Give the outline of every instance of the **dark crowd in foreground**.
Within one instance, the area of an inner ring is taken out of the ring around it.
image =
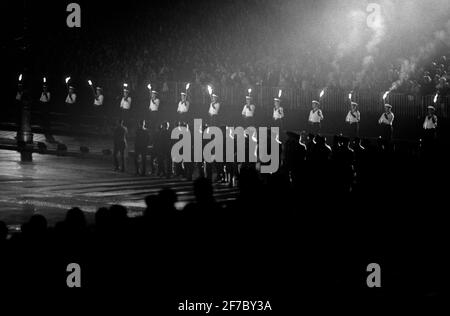
[[[239,174],[239,194],[236,200],[223,204],[214,202],[212,180],[200,177],[194,180],[195,201],[181,210],[175,209],[176,193],[169,188],[163,188],[157,196],[149,196],[146,200],[147,208],[141,217],[129,218],[125,207],[118,205],[99,208],[95,215],[95,225],[88,225],[81,209],[69,209],[64,220],[50,228],[43,216],[36,214],[23,224],[21,232],[9,236],[5,223],[0,222],[0,271],[3,287],[12,291],[22,289],[66,289],[67,264],[78,263],[81,267],[81,289],[106,289],[117,292],[133,292],[140,288],[159,295],[263,295],[348,295],[441,295],[447,293],[447,272],[448,224],[445,203],[449,170],[445,145],[436,140],[428,142],[387,144],[382,141],[372,143],[335,136],[328,146],[324,137],[304,138],[290,133],[283,149],[283,164],[276,174],[259,174],[251,163],[242,165]],[[367,288],[367,267],[372,262],[381,266],[381,288]]]

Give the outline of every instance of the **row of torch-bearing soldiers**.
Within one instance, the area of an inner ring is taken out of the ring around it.
[[[145,120],[149,126],[158,127],[162,122],[166,121],[160,107],[160,101],[157,90],[152,90],[149,83],[150,99],[147,113]],[[347,126],[347,134],[351,137],[359,137],[359,128],[361,117],[357,102],[350,102],[350,108],[345,118]],[[385,111],[381,115],[378,121],[381,130],[380,133],[385,140],[390,141],[392,137],[393,129],[394,115],[391,104],[385,104]],[[188,93],[190,85],[189,82],[181,94],[176,110],[177,116],[175,120],[175,124],[182,124],[186,125],[189,121],[190,103],[188,99]],[[323,112],[320,108],[320,101],[313,100],[308,119],[311,134],[319,134],[324,117]],[[244,126],[252,126],[256,123],[254,119],[256,107],[253,102],[252,90],[248,88],[248,93],[241,114]],[[214,127],[218,122],[220,107],[219,96],[213,92],[212,86],[207,86],[211,99],[208,110],[208,124]],[[425,137],[435,137],[437,125],[437,119],[434,106],[427,106],[428,112],[424,120],[423,127],[425,133]],[[274,98],[274,102],[271,125],[283,128],[285,113],[281,103],[281,97],[282,91],[280,90],[277,97]],[[121,114],[121,118],[127,121],[132,104],[132,100],[127,84],[124,84],[123,94],[121,98],[119,107]],[[94,89],[91,81],[89,81],[94,97],[93,106],[96,111],[100,113],[104,102],[104,97],[102,87],[97,87]],[[74,105],[77,101],[77,96],[75,92],[75,88],[69,84],[70,76],[66,80],[68,91],[65,102],[72,111],[75,112]],[[43,108],[51,101],[51,95],[45,82],[39,100],[44,105]],[[22,97],[22,85],[19,81],[19,88],[16,97],[19,102]]]

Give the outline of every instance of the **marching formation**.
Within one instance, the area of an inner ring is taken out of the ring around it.
[[[137,124],[132,122],[130,113],[133,106],[133,101],[128,84],[124,82],[122,94],[118,107],[119,117],[113,133],[114,145],[114,165],[116,170],[125,170],[125,162],[128,128],[132,127],[134,131],[135,147],[135,162],[137,174],[146,174],[147,170],[146,161],[148,144],[152,142],[160,176],[169,174],[172,163],[170,157],[170,131],[175,127],[181,127],[192,128],[195,116],[191,114],[192,109],[190,101],[190,83],[187,83],[180,95],[179,102],[173,105],[173,114],[169,115],[165,104],[161,103],[158,91],[149,83],[147,87],[149,91],[148,105],[145,116],[139,118]],[[349,109],[344,119],[346,127],[345,135],[352,139],[359,138],[361,116],[358,103],[352,101],[352,93],[349,93]],[[326,119],[320,101],[326,91],[322,89],[318,100],[313,100],[308,118],[308,133],[314,135],[320,135],[322,131],[322,122]],[[392,141],[394,128],[394,115],[391,104],[384,103],[384,111],[378,119],[380,137],[387,145]],[[209,126],[216,126],[220,125],[221,106],[219,96],[209,84],[206,89],[210,97],[210,103],[205,115],[207,119],[204,130]],[[251,88],[249,88],[245,97],[245,102],[241,110],[242,127],[258,127],[255,117],[258,108],[255,104]],[[92,106],[102,128],[106,128],[106,119],[103,111],[104,101],[103,88],[98,86],[94,88],[92,81],[88,80],[93,96]],[[284,122],[286,113],[282,105],[282,97],[283,91],[279,90],[277,95],[273,99],[273,111],[271,117],[270,127],[278,127],[280,132],[285,130]],[[423,123],[423,129],[424,141],[432,142],[435,138],[438,122],[434,106],[427,106],[427,113]],[[65,79],[67,90],[65,102],[70,117],[75,118],[77,110],[77,95],[74,86],[70,84],[71,77]],[[51,97],[46,78],[43,78],[42,91],[38,100],[44,112],[48,112]],[[24,88],[21,75],[20,74],[16,102],[22,102]],[[186,168],[186,164],[180,166],[174,165],[180,170]],[[48,115],[44,125],[49,126]],[[277,135],[277,141],[281,145],[280,135]],[[388,92],[382,97],[385,101]],[[154,169],[152,164],[150,169],[150,173]],[[72,124],[79,124],[75,120]],[[151,142],[150,135],[154,138]]]

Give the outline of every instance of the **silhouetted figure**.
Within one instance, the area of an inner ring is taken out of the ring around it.
[[[136,171],[136,175],[140,175],[145,176],[146,174],[146,170],[147,150],[149,142],[149,131],[146,129],[144,120],[142,120],[138,123],[135,135],[135,154],[134,158]]]
[[[128,131],[124,124],[124,119],[119,119],[116,127],[113,134],[114,148],[113,152],[114,162],[115,171],[119,171],[125,172],[125,153],[127,145],[127,135]],[[119,166],[119,161],[117,155],[120,154],[120,169]]]

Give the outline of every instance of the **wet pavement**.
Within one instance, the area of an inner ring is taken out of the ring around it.
[[[148,195],[157,194],[161,188],[169,187],[178,192],[177,208],[181,208],[188,202],[193,200],[192,182],[179,179],[169,179],[154,177],[137,177],[130,173],[121,173],[113,171],[111,163],[104,159],[80,158],[33,154],[33,162],[25,163],[20,161],[20,154],[14,151],[0,150],[0,220],[5,221],[12,229],[16,229],[34,213],[44,214],[51,226],[64,218],[66,212],[69,208],[79,206],[86,214],[89,222],[92,222],[95,211],[100,207],[115,204],[121,204],[127,207],[129,211],[129,216],[136,216],[141,214],[145,207],[144,198]],[[236,189],[231,189],[224,185],[216,184],[215,189],[215,196],[218,201],[233,200],[236,196]],[[128,171],[135,171],[130,164]]]

